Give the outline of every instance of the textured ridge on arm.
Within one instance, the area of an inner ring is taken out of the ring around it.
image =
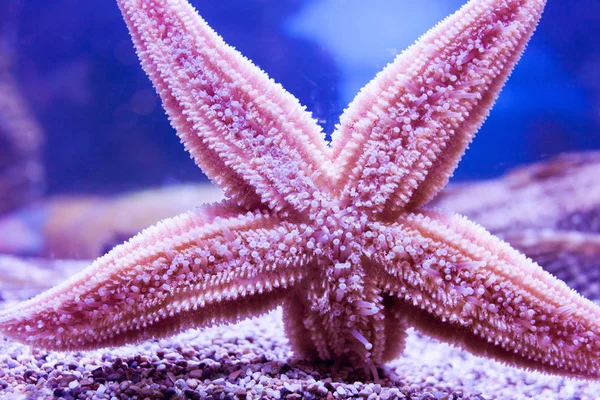
[[[393,239],[385,246],[391,250],[377,256],[382,266],[381,280],[387,294],[397,300],[392,307],[400,318],[404,318],[416,327],[445,341],[461,345],[474,353],[496,358],[514,365],[554,373],[591,378],[600,378],[600,307],[581,296],[533,262],[474,223],[461,216],[447,214],[437,211],[424,211],[419,213],[403,215],[397,223],[382,228],[382,234]]]
[[[325,179],[320,170],[323,157],[327,151],[321,129],[292,95],[268,78],[266,74],[221,39],[196,12],[190,4],[182,0],[118,0],[119,5],[130,31],[143,67],[151,79],[161,97],[165,108],[181,140],[196,162],[214,183],[220,186],[228,196],[247,209],[257,208],[262,204],[275,211],[294,209],[298,211],[308,207],[311,200],[319,197],[318,183]],[[310,199],[296,195],[300,192],[310,194]]]
[[[402,208],[417,208],[426,203],[447,183],[466,147],[487,116],[498,94],[519,58],[535,28],[545,4],[545,0],[472,1],[431,30],[400,55],[361,91],[345,111],[333,139],[333,153],[339,169],[338,186],[343,200],[351,200],[359,206],[394,216]]]
[[[283,301],[285,288],[292,286],[302,278],[301,266],[308,261],[308,257],[299,244],[299,231],[292,225],[279,223],[277,218],[261,212],[241,214],[239,208],[228,203],[212,206],[206,206],[162,222],[144,231],[126,243],[117,247],[68,281],[14,308],[0,311],[0,330],[8,336],[39,347],[61,350],[87,349],[123,344],[176,333],[189,328],[229,322],[267,311]],[[280,255],[286,251],[294,254],[286,258]]]

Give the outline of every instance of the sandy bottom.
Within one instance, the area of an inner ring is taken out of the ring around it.
[[[405,355],[379,369],[380,382],[365,380],[362,372],[344,369],[333,373],[330,365],[296,359],[283,332],[280,309],[262,317],[244,321],[236,325],[189,331],[164,340],[149,341],[136,345],[87,352],[65,353],[38,350],[4,339],[0,344],[0,389],[2,398],[13,399],[61,398],[108,399],[227,399],[232,398],[251,399],[352,398],[375,399],[445,399],[600,399],[600,383],[596,383],[544,375],[504,366],[496,362],[479,358],[429,339],[415,332],[409,334]]]

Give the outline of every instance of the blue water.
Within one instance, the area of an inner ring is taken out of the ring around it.
[[[186,154],[170,126],[149,81],[140,67],[118,7],[112,0],[0,0],[11,11],[0,17],[16,55],[16,75],[28,104],[45,132],[44,162],[49,193],[74,192],[108,192],[151,185],[206,179]],[[194,0],[193,4],[217,32],[307,105],[327,132],[331,132],[341,112],[357,91],[399,52],[438,21],[458,8],[465,1],[449,0]],[[541,25],[486,123],[457,170],[455,180],[477,179],[495,176],[518,164],[544,159],[562,151],[600,149],[600,0],[549,0]]]

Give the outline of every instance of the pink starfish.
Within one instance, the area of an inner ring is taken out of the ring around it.
[[[111,346],[171,334],[189,328],[237,321],[283,304],[286,332],[299,355],[371,367],[397,356],[403,347],[408,325],[479,354],[548,372],[585,377],[600,376],[600,309],[482,228],[458,215],[422,208],[445,185],[465,149],[485,117],[534,30],[545,4],[544,0],[474,0],[430,31],[386,68],[361,91],[342,116],[329,148],[318,126],[293,97],[232,48],[226,45],[184,0],[118,0],[144,68],[152,80],[186,149],[214,183],[221,186],[230,200],[196,209],[158,224],[117,247],[70,280],[0,315],[0,329],[10,337],[41,347],[63,350]]]

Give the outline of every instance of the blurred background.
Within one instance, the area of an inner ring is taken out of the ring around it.
[[[39,154],[38,174],[44,175],[44,194],[87,193],[103,194],[134,190],[142,187],[205,180],[204,176],[189,158],[170,126],[150,82],[141,69],[117,5],[111,0],[1,0],[5,11],[0,18],[3,40],[3,52],[0,56],[12,88],[0,96],[19,96],[20,112],[28,118],[36,144],[28,149]],[[359,89],[400,52],[434,24],[460,7],[465,0],[192,0],[193,4],[214,29],[306,105],[329,135],[340,114]],[[494,177],[518,164],[546,159],[560,152],[600,148],[600,2],[596,0],[549,0],[540,26],[489,118],[457,170],[453,181]],[[22,142],[21,133],[10,136],[1,132],[0,147]],[[0,165],[9,158],[0,151]]]

